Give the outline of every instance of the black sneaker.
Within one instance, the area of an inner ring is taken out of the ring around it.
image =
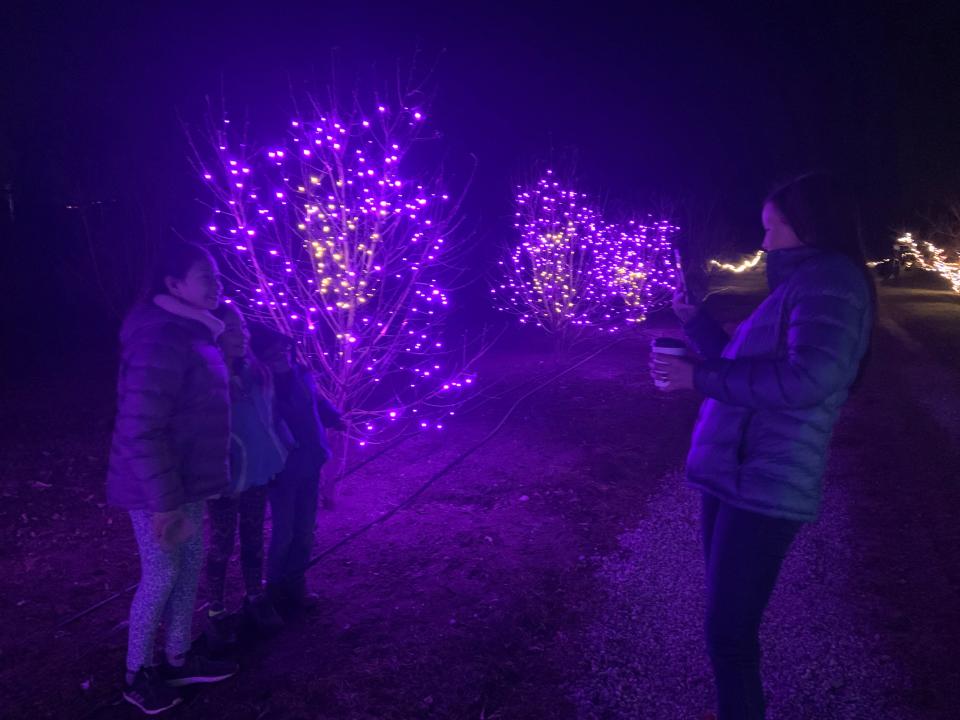
[[[287,592],[288,602],[295,611],[300,612],[310,612],[316,610],[320,602],[320,597],[318,594],[308,591],[305,577],[302,576],[289,582],[287,586]]]
[[[233,660],[211,660],[193,652],[188,654],[182,666],[173,666],[166,662],[160,668],[162,677],[169,686],[176,687],[194,684],[219,682],[232,676],[238,672],[240,666]]]
[[[123,691],[123,698],[128,702],[134,705],[147,715],[156,715],[172,708],[182,701],[179,691],[168,685],[155,667],[142,667],[136,672],[132,683],[125,683]]]
[[[277,632],[284,627],[284,622],[266,593],[261,593],[255,596],[247,596],[244,601],[244,612],[259,631],[266,633]]]
[[[203,631],[208,649],[215,654],[223,653],[231,646],[237,642],[233,619],[226,611],[212,613],[208,612],[205,626]]]

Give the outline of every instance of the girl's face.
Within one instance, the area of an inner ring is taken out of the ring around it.
[[[225,329],[218,339],[220,346],[225,358],[230,361],[246,357],[248,353],[249,343],[249,332],[244,318],[234,305],[230,304],[223,318]]]
[[[267,349],[262,359],[263,363],[275,374],[282,374],[292,369],[291,356],[291,349],[285,343],[276,343]]]
[[[762,247],[767,252],[783,249],[795,248],[803,245],[792,228],[786,223],[781,213],[773,204],[768,202],[762,207],[762,221],[765,232]]]
[[[209,257],[195,262],[182,279],[171,277],[166,277],[166,283],[171,295],[175,296],[184,302],[199,309],[212,310],[218,307],[222,290],[219,273],[216,263]]]

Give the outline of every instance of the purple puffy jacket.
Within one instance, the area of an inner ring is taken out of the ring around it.
[[[199,321],[177,315],[148,302],[132,308],[121,329],[121,360],[118,384],[118,403],[108,471],[107,494],[109,504],[131,510],[170,511],[186,503],[202,500],[225,491],[229,484],[228,459],[230,424],[228,373],[211,329]]]
[[[819,512],[827,454],[832,432],[870,342],[874,314],[870,289],[863,269],[843,256],[809,247],[776,250],[767,254],[767,272],[771,293],[730,338],[703,312],[684,327],[690,339],[706,359],[695,368],[694,386],[705,396],[693,434],[687,462],[687,482],[737,508],[765,515],[803,522],[813,521]]]

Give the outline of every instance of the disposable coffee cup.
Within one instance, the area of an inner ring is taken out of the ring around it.
[[[686,356],[688,352],[686,344],[682,341],[678,339],[670,337],[660,337],[653,340],[651,346],[651,351],[657,355]],[[669,387],[669,382],[660,380],[654,373],[653,378],[656,388],[664,390]]]

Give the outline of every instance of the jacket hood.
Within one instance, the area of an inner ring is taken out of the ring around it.
[[[203,327],[203,331],[209,332],[212,339],[216,339],[217,334],[209,323],[194,318],[171,312],[152,301],[140,302],[129,311],[121,327],[120,338],[122,343],[126,343],[130,338],[148,328],[159,326],[172,322],[198,329]],[[211,315],[209,319],[221,322]]]

